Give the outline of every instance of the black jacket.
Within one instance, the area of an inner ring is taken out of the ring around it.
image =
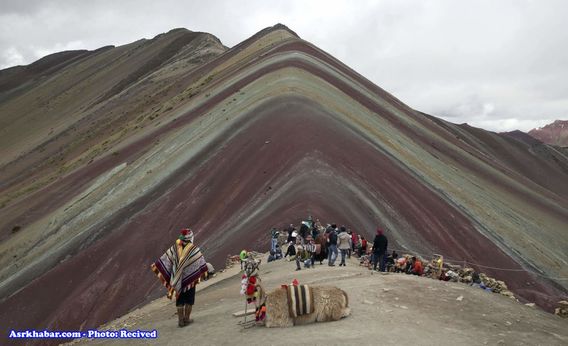
[[[388,243],[387,237],[383,234],[381,235],[376,235],[373,242],[373,252],[378,254],[382,254],[386,253],[387,249]]]
[[[286,253],[284,257],[291,256],[295,256],[296,254],[295,246],[294,245],[290,245],[288,248]]]
[[[329,235],[329,245],[337,245],[337,235],[335,231],[331,231]]]

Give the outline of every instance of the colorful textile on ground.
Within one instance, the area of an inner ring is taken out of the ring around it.
[[[289,312],[290,317],[294,318],[306,314],[311,314],[314,310],[313,296],[310,288],[306,285],[288,285],[287,289]]]
[[[207,276],[207,264],[199,248],[191,243],[187,243],[184,248],[182,241],[178,239],[175,244],[171,247],[155,262],[150,267],[168,290],[167,298],[171,299],[175,295],[176,299],[182,292],[198,283],[202,277]]]

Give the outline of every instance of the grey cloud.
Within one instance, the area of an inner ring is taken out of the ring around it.
[[[35,13],[48,3],[46,1],[38,0],[27,0],[25,1],[2,1],[1,6],[1,11],[2,15],[12,14],[25,15],[31,15]]]
[[[465,122],[493,130],[512,130],[515,125],[525,131],[550,119],[568,119],[568,31],[564,27],[568,2],[552,0],[548,1],[410,1],[315,1],[175,1],[126,0],[122,1],[18,1],[7,1],[0,14],[0,68],[21,63],[29,63],[45,54],[61,50],[83,48],[93,49],[110,44],[124,44],[144,37],[148,38],[176,27],[185,27],[191,30],[209,32],[217,36],[228,46],[233,46],[266,26],[281,22],[293,29],[303,38],[325,50],[414,108],[456,122]]]

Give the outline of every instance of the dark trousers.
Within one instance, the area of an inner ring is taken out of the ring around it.
[[[373,253],[373,269],[375,270],[377,269],[377,265],[379,265],[379,270],[383,272],[385,271],[385,260],[386,258],[385,253]]]
[[[176,300],[176,306],[193,305],[194,305],[195,299],[195,286],[188,289],[188,290],[181,293]]]

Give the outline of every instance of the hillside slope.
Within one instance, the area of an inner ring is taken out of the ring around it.
[[[160,293],[160,285],[148,267],[171,243],[180,228],[190,225],[207,257],[218,266],[228,253],[238,253],[243,247],[264,250],[268,242],[267,230],[313,215],[325,222],[341,223],[370,238],[377,226],[384,227],[393,247],[427,255],[438,252],[459,263],[466,262],[505,282],[522,300],[533,301],[549,311],[566,295],[568,249],[568,159],[566,153],[547,146],[541,152],[514,138],[444,122],[415,111],[320,49],[305,41],[281,24],[262,31],[229,50],[211,35],[179,29],[148,40],[68,58],[73,60],[43,80],[32,79],[24,91],[7,95],[0,105],[1,139],[0,196],[0,324],[9,328],[77,329],[95,327],[148,301]]]

